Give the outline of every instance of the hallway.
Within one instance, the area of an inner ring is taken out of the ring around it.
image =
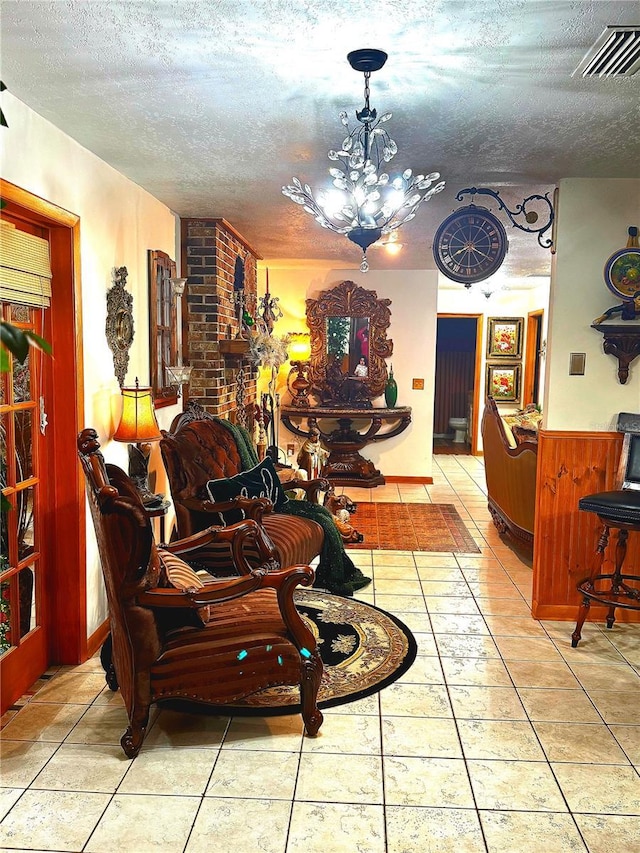
[[[499,538],[487,512],[482,459],[470,456],[435,456],[433,486],[388,485],[372,490],[346,490],[355,501],[429,501],[454,504],[482,550],[480,555],[352,550],[350,555],[375,581],[357,596],[395,614],[415,632],[419,657],[402,679],[375,696],[325,711],[325,723],[317,740],[303,738],[300,717],[240,718],[190,716],[154,709],[151,727],[138,759],[127,761],[118,743],[127,721],[118,695],[107,690],[97,657],[78,667],[53,668],[33,689],[20,708],[6,713],[1,734],[0,846],[3,850],[194,853],[254,853],[509,853],[638,850],[640,816],[640,627],[617,624],[612,631],[588,623],[578,650],[570,648],[571,623],[539,623],[530,619],[531,566]]]

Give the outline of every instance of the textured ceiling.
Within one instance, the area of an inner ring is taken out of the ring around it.
[[[267,259],[308,258],[357,263],[359,252],[344,238],[323,229],[280,193],[293,174],[315,187],[328,183],[327,149],[339,147],[344,134],[337,114],[345,108],[351,116],[363,103],[363,77],[349,67],[345,54],[358,47],[377,47],[390,54],[386,66],[371,77],[371,105],[394,116],[388,127],[400,150],[390,166],[422,172],[439,171],[447,183],[445,191],[419,209],[416,219],[400,231],[404,249],[394,260],[378,247],[369,251],[372,268],[434,268],[430,245],[439,222],[461,204],[454,199],[458,189],[476,185],[497,189],[511,208],[530,193],[550,191],[562,177],[626,177],[639,174],[640,76],[616,79],[572,79],[571,72],[607,24],[638,24],[640,9],[638,2],[504,0],[458,2],[431,0],[201,0],[116,2],[1,0],[1,79],[18,98],[183,216],[223,216]],[[549,273],[550,253],[538,247],[535,237],[513,229],[502,214],[511,243],[503,269],[510,277]]]

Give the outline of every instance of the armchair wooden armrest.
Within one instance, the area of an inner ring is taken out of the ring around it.
[[[214,502],[207,499],[192,498],[184,498],[182,502],[187,509],[198,512],[212,514],[224,513],[235,509],[244,511],[247,517],[261,523],[264,514],[271,512],[273,508],[272,502],[265,498],[252,498],[238,497],[222,502]]]
[[[212,526],[202,531],[184,539],[178,540],[162,546],[168,551],[186,559],[198,560],[199,552],[213,542],[230,542],[233,559],[236,568],[241,575],[249,575],[252,570],[243,550],[248,539],[256,546],[261,564],[265,566],[271,570],[279,566],[276,549],[262,526],[252,519],[246,519],[227,527],[218,527]]]
[[[320,492],[328,492],[331,487],[329,481],[324,478],[316,478],[311,480],[293,479],[282,483],[283,488],[287,491],[295,489],[302,489],[305,493],[307,500],[312,503],[319,503],[318,496]]]
[[[212,604],[229,601],[246,595],[260,589],[276,589],[279,604],[286,625],[288,624],[287,615],[290,601],[295,610],[292,597],[295,587],[299,585],[310,586],[313,582],[315,574],[310,566],[296,566],[271,572],[266,565],[251,570],[249,575],[226,579],[213,579],[206,582],[202,590],[179,590],[172,588],[157,587],[142,591],[135,597],[138,605],[160,608],[190,607],[197,609]]]

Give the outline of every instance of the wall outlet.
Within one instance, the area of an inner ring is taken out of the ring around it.
[[[293,444],[287,444],[287,456],[291,458],[294,454],[295,450],[295,445]]]
[[[412,389],[415,390],[424,390],[424,379],[422,378],[413,378],[412,383]]]

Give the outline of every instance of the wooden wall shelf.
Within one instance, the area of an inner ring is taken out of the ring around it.
[[[602,323],[598,324],[592,324],[592,328],[600,332],[604,338],[603,348],[605,353],[614,355],[618,361],[618,377],[621,384],[626,384],[629,373],[629,366],[640,353],[640,324],[630,321],[625,323],[611,324]]]
[[[249,353],[249,341],[241,339],[226,339],[218,341],[219,351],[224,355],[239,358]]]

